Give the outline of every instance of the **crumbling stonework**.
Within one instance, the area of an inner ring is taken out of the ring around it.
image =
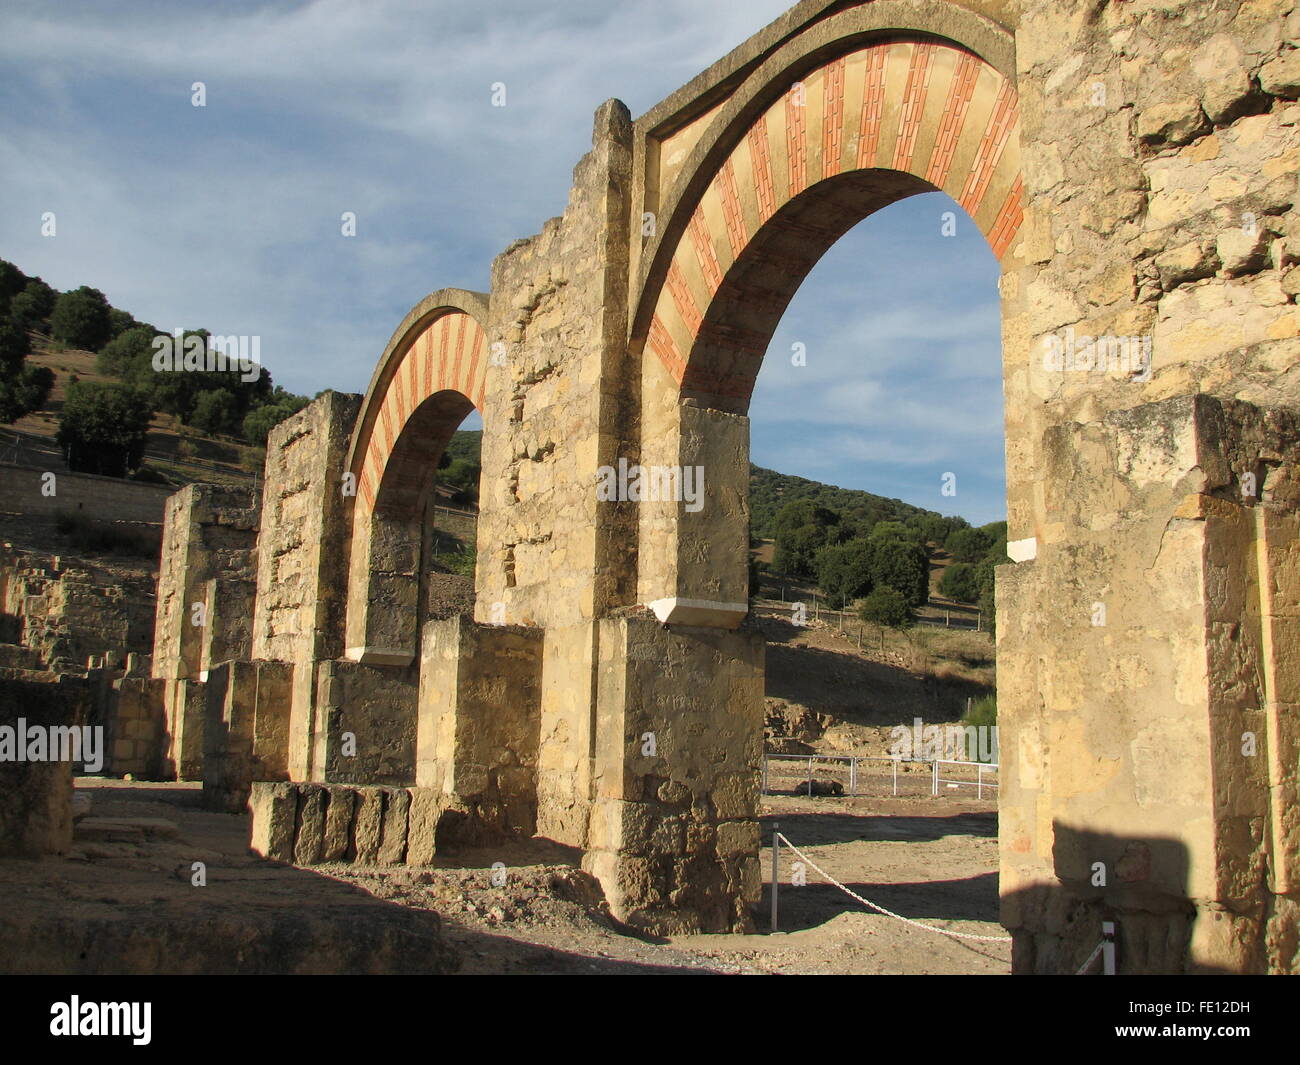
[[[155,584],[149,577],[111,573],[86,561],[55,556],[34,556],[17,550],[0,553],[0,612],[10,630],[4,639],[31,649],[40,661],[57,668],[84,668],[90,655],[108,655],[121,664],[130,653],[148,653],[152,647]]]
[[[164,698],[169,742],[164,764],[181,779],[202,779],[203,739],[206,699],[201,686],[211,668],[222,662],[250,657],[257,570],[256,542],[261,503],[250,488],[192,484],[174,495],[169,501],[165,517],[154,632],[153,676],[166,681]]]
[[[249,805],[252,818],[251,849],[262,857],[306,866],[333,863],[418,866],[431,864],[440,845],[478,846],[501,839],[500,826],[481,822],[474,809],[434,789],[299,783],[258,783],[253,784]]]
[[[293,695],[281,813],[256,815],[263,852],[315,861],[331,820],[367,861],[429,855],[434,819],[415,814],[419,793],[582,848],[619,919],[661,931],[746,929],[758,893],[757,770],[763,726],[763,642],[747,629],[748,402],[767,344],[789,300],[820,255],[863,217],[916,192],[944,189],[986,236],[1001,265],[1010,557],[998,576],[1003,910],[1020,972],[1073,972],[1105,919],[1118,922],[1122,971],[1296,971],[1300,963],[1293,615],[1300,590],[1291,466],[1299,439],[1296,180],[1300,167],[1299,15],[1294,0],[1083,2],[1079,0],[806,0],[636,121],[617,100],[601,105],[564,214],[495,259],[490,294],[439,289],[414,308],[389,341],[364,399],[324,396],[271,435],[260,533],[253,646],[231,639],[205,659],[177,619],[219,575],[200,546],[212,525],[194,494],[177,502],[164,553],[155,670],[173,683],[172,744],[190,748],[184,689],[226,654],[293,664]],[[421,588],[428,492],[445,440],[472,408],[485,422],[474,619],[430,620]],[[602,499],[601,469],[647,466],[680,488],[685,469],[703,471],[702,507],[680,497]],[[231,579],[247,582],[248,566],[231,555]]]
[[[0,759],[0,857],[33,857],[66,851],[72,843],[73,763],[69,760],[16,760]],[[10,670],[0,670],[0,725],[14,728],[21,720],[25,729],[79,728],[87,722],[91,703],[90,683],[83,679],[46,674],[6,675]]]

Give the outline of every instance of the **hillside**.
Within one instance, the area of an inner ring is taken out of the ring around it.
[[[751,465],[750,488],[751,536],[763,540],[772,538],[775,533],[773,522],[780,507],[792,502],[806,500],[840,514],[842,518],[859,527],[868,528],[882,521],[904,521],[908,518],[926,516],[939,517],[938,513],[862,490],[843,488]]]

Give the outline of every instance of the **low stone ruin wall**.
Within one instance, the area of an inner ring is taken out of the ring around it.
[[[0,857],[33,857],[66,851],[72,843],[73,763],[69,760],[19,760],[9,751],[0,763]],[[26,732],[33,728],[81,727],[88,719],[91,701],[90,683],[73,678],[52,678],[45,682],[0,674],[0,725],[10,734],[3,742],[23,745]]]
[[[440,847],[484,845],[507,835],[503,825],[475,805],[430,788],[377,787],[286,782],[252,784],[249,805],[252,817],[251,849],[262,857],[307,866],[335,862],[362,865],[429,865]]]

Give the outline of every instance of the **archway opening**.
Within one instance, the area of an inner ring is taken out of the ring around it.
[[[456,441],[457,430],[481,408],[487,361],[485,337],[476,317],[440,304],[437,292],[413,311],[397,332],[375,374],[354,434],[348,466],[356,491],[351,530],[346,645],[346,658],[369,665],[408,667],[416,661],[424,622],[472,611],[479,461]],[[450,450],[452,462],[441,463]]]
[[[738,257],[704,316],[695,350],[703,372],[684,375],[683,394],[708,408],[749,418],[750,620],[765,636],[764,812],[817,846],[809,853],[846,882],[869,885],[872,901],[930,924],[963,918],[988,927],[956,926],[998,935],[996,666],[993,633],[993,567],[1006,561],[1004,447],[998,260],[961,206],[909,175],[873,171],[833,178],[791,201]],[[782,899],[782,929],[818,928],[854,903],[812,876],[809,890]],[[957,972],[972,964],[964,949],[945,939],[933,947]]]

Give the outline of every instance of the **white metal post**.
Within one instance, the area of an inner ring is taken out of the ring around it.
[[[778,928],[778,897],[779,875],[779,850],[780,846],[779,823],[773,821],[772,830],[771,891],[770,931],[775,932]]]

